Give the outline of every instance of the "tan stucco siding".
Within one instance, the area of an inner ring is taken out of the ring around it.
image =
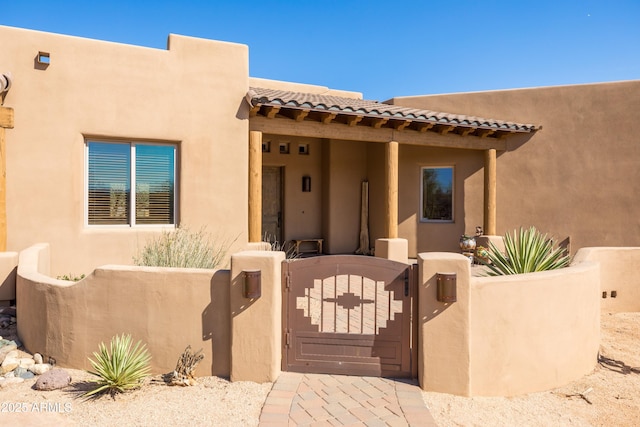
[[[432,251],[446,251],[459,252],[458,237],[464,233],[474,233],[475,227],[483,224],[483,152],[474,150],[439,149],[402,145],[400,150],[399,193],[399,237],[407,239],[409,244],[409,257],[415,257],[417,253]],[[421,221],[421,167],[449,166],[454,168],[454,220],[450,222],[431,222]]]
[[[59,366],[80,369],[90,369],[89,358],[101,342],[108,343],[114,335],[130,334],[135,342],[139,340],[145,343],[152,357],[151,367],[154,374],[172,372],[180,355],[189,344],[194,351],[203,350],[204,359],[198,367],[196,375],[215,375],[228,376],[230,372],[230,274],[228,270],[184,269],[119,266],[105,266],[97,269],[77,283],[53,279],[48,276],[50,245],[37,244],[21,252],[17,283],[17,300],[29,302],[21,306],[18,315],[18,333],[27,350],[55,359]]]
[[[270,152],[263,154],[263,166],[275,166],[283,168],[283,240],[322,238],[322,143],[320,139],[304,138],[286,138],[270,135],[263,135],[263,142],[270,144]],[[311,192],[302,192],[302,176],[309,176],[311,180]],[[280,143],[289,144],[289,153],[280,153],[279,148]],[[299,154],[300,145],[308,147],[308,154]]]
[[[326,240],[326,246],[325,253],[334,254],[350,254],[355,252],[359,245],[361,201],[361,182],[367,179],[367,143],[363,142],[330,140],[323,144],[323,175],[324,197],[327,202],[323,204],[323,234]]]
[[[178,217],[180,222],[195,228],[206,226],[209,231],[222,233],[236,240],[237,248],[247,241],[247,158],[248,112],[244,97],[248,87],[248,47],[241,45],[170,35],[168,50],[153,49],[5,27],[0,27],[0,62],[4,70],[13,73],[13,85],[4,103],[15,110],[15,128],[7,130],[7,183],[8,249],[21,250],[35,242],[46,241],[51,243],[53,273],[86,272],[104,263],[130,263],[132,254],[149,237],[160,232],[157,228],[101,228],[85,226],[85,137],[120,138],[124,140],[157,141],[176,143],[178,148]],[[50,52],[50,65],[45,69],[36,69],[33,59],[39,51]]]
[[[497,155],[497,233],[502,234],[518,227],[533,225],[562,239],[570,235],[572,249],[588,246],[636,246],[640,240],[640,205],[637,201],[640,170],[637,166],[640,152],[637,135],[640,131],[640,81],[623,82],[488,92],[396,98],[394,102],[400,105],[517,121],[538,124],[544,127],[524,143],[521,137],[508,138],[508,151]]]

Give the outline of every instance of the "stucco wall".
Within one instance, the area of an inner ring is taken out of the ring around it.
[[[195,351],[203,349],[204,359],[197,368],[196,374],[201,376],[212,375],[228,376],[230,372],[230,274],[228,270],[182,269],[117,266],[104,266],[96,269],[84,279],[77,283],[49,278],[50,247],[46,244],[37,244],[21,252],[18,270],[17,289],[18,306],[17,315],[18,334],[28,352],[37,352],[55,359],[60,366],[86,369],[91,368],[87,358],[97,349],[100,342],[108,343],[115,334],[131,334],[135,343],[140,340],[145,343],[152,357],[151,364],[153,373],[166,373],[173,370],[179,357],[188,344]]]
[[[263,153],[263,166],[277,166],[283,168],[283,226],[284,240],[311,238],[322,238],[322,142],[317,139],[291,137],[287,138],[270,135],[263,135],[263,142],[270,142],[271,148],[269,153]],[[302,192],[302,176],[311,176],[311,192]],[[287,155],[279,152],[279,143],[289,143],[290,151]],[[299,145],[309,145],[309,154],[299,154]]]
[[[208,230],[236,240],[235,247],[242,248],[247,242],[247,180],[248,108],[244,99],[248,86],[248,47],[243,45],[170,35],[167,51],[0,26],[0,63],[5,71],[13,73],[13,84],[3,103],[15,111],[15,128],[6,130],[8,250],[19,251],[39,241],[48,241],[52,245],[52,275],[88,273],[101,264],[131,264],[132,254],[160,230],[156,227],[87,227],[85,215],[85,137],[116,138],[126,140],[174,142],[178,145],[178,217],[180,222],[194,228],[206,226]],[[36,68],[34,58],[39,51],[50,52],[50,65],[44,69]]]
[[[606,291],[606,298],[601,298],[601,306],[602,312],[610,313],[625,312],[640,312],[640,277],[638,273],[640,269],[640,247],[619,248],[613,247],[594,247],[592,248],[581,248],[574,257],[574,264],[586,261],[598,262],[601,267],[600,271],[601,293]],[[616,291],[616,296],[612,297],[612,291]]]
[[[16,277],[18,261],[18,252],[0,252],[0,305],[3,301],[8,304],[11,300],[15,300],[16,296]]]
[[[415,257],[417,253],[433,251],[459,251],[459,236],[465,233],[474,234],[476,226],[483,226],[483,199],[484,195],[483,152],[474,150],[443,149],[401,145],[399,153],[399,236],[409,241],[409,257]],[[454,170],[454,222],[424,222],[420,221],[421,197],[421,167],[453,166]]]
[[[600,336],[600,272],[598,263],[586,261],[561,270],[502,277],[471,277],[468,260],[460,254],[444,253],[424,253],[417,256],[420,267],[419,308],[419,378],[422,389],[468,396],[509,396],[545,390],[561,386],[590,372],[597,362]],[[437,302],[437,272],[457,274],[457,301],[453,303]]]
[[[576,248],[592,246],[637,246],[640,239],[640,205],[636,200],[639,189],[640,173],[637,163],[640,153],[637,136],[640,131],[640,81],[468,93],[394,98],[392,102],[405,106],[530,123],[544,126],[525,144],[518,138],[508,138],[508,152],[498,153],[497,168],[497,233],[501,235],[518,227],[532,225],[561,239],[571,235],[571,247]]]
[[[361,182],[367,179],[367,144],[363,142],[330,140],[323,143],[323,199],[327,202],[323,203],[323,235],[326,240],[326,254],[353,254],[359,246],[361,199]]]
[[[551,389],[577,379],[590,372],[596,364],[600,342],[599,269],[597,263],[587,262],[561,270],[491,278],[471,277],[469,311],[470,339],[470,394],[485,396],[509,396]]]

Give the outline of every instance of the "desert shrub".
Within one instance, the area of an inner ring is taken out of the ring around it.
[[[489,269],[488,275],[492,276],[518,274],[551,270],[567,267],[570,263],[570,257],[565,250],[554,245],[553,241],[533,227],[527,229],[514,230],[512,235],[508,233],[504,236],[505,251],[503,254],[491,241],[487,255],[489,263],[485,263]]]
[[[213,269],[223,262],[231,243],[227,239],[216,240],[203,229],[192,231],[188,228],[182,226],[172,231],[163,231],[159,237],[150,241],[134,259],[135,264],[141,266],[175,267],[190,268],[204,268]]]
[[[263,236],[263,241],[270,243],[271,247],[271,251],[280,251],[285,253],[286,259],[294,259],[299,258],[299,254],[296,251],[294,246],[286,242],[282,242],[278,241],[275,237],[270,234],[265,232]]]
[[[98,378],[92,381],[97,384],[94,389],[87,392],[84,396],[88,397],[108,392],[113,396],[119,392],[123,392],[140,387],[145,378],[150,374],[149,364],[151,357],[147,351],[145,345],[139,341],[132,347],[131,335],[124,335],[112,337],[109,350],[103,342],[99,344],[99,351],[92,353],[96,360],[89,358],[94,371],[87,371]]]

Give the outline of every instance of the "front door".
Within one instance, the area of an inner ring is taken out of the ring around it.
[[[282,244],[282,183],[283,167],[263,166],[262,179],[262,225],[263,239],[272,243],[276,241]]]

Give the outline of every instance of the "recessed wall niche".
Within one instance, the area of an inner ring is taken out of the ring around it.
[[[279,143],[279,150],[280,154],[289,154],[290,150],[290,144],[287,142],[283,142]]]

